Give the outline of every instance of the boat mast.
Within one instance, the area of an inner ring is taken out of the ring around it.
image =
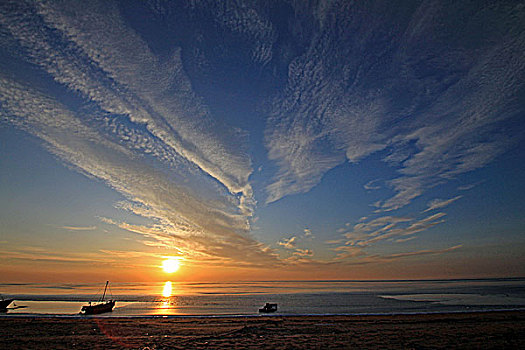
[[[106,281],[106,283],[102,299],[103,302],[104,300],[108,284],[109,281]]]

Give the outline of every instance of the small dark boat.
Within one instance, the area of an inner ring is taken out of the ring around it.
[[[3,299],[3,297],[0,301],[0,311],[7,311],[7,308],[11,302],[13,302],[14,299]]]
[[[266,303],[265,306],[259,309],[259,313],[272,313],[277,311],[277,304],[270,303]]]
[[[115,300],[112,300],[104,301],[109,281],[107,281],[105,286],[104,293],[100,301],[96,303],[92,304],[91,302],[87,305],[82,306],[81,310],[81,314],[82,313],[86,315],[99,314],[103,313],[110,312],[112,311],[115,305]]]
[[[115,305],[115,301],[114,300],[110,300],[108,301],[95,304],[91,304],[82,306],[81,310],[85,315],[98,314],[109,312],[113,312],[112,311]]]

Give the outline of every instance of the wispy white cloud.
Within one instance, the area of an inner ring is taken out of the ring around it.
[[[455,197],[447,200],[439,199],[435,199],[431,201],[427,204],[428,208],[423,212],[427,212],[432,210],[439,209],[443,208],[463,197],[464,196],[457,196]]]
[[[1,76],[0,99],[7,120],[42,139],[48,149],[76,169],[87,175],[103,180],[111,187],[129,198],[127,209],[137,214],[154,220],[157,224],[151,227],[136,227],[123,223],[121,227],[141,234],[155,241],[168,242],[175,249],[183,249],[190,255],[194,247],[201,255],[215,256],[227,259],[232,263],[239,262],[254,264],[276,264],[276,256],[268,248],[248,236],[249,220],[227,197],[219,196],[210,201],[208,197],[200,198],[195,192],[176,182],[169,176],[137,158],[135,151],[115,143],[96,130],[87,126],[71,111],[57,102],[25,85],[20,84]]]
[[[501,122],[516,117],[523,112],[523,104],[518,103],[523,87],[525,65],[521,59],[525,54],[525,33],[515,29],[521,26],[510,13],[522,10],[499,7],[489,11],[475,6],[467,9],[478,13],[474,22],[483,24],[486,17],[501,18],[508,30],[495,35],[498,40],[479,39],[471,48],[461,43],[471,42],[468,29],[454,27],[455,18],[462,13],[462,8],[453,10],[435,1],[428,1],[413,9],[405,8],[402,16],[400,8],[385,10],[379,16],[363,17],[360,4],[323,3],[316,11],[318,30],[312,34],[309,49],[289,65],[288,83],[283,96],[275,100],[266,131],[266,140],[270,158],[280,167],[272,183],[267,186],[269,203],[288,195],[306,192],[319,183],[326,172],[346,161],[356,163],[375,152],[381,151],[385,162],[398,171],[399,176],[387,182],[395,194],[378,202],[379,211],[392,211],[408,205],[428,189],[462,174],[485,166],[519,139],[519,133],[501,129]],[[332,28],[353,28],[335,36]]]
[[[11,9],[0,12],[0,24],[23,49],[19,58],[41,68],[56,82],[83,99],[90,106],[84,111],[73,111],[54,90],[44,94],[28,84],[20,82],[17,75],[3,74],[0,92],[3,120],[42,139],[46,147],[71,167],[87,176],[99,179],[126,197],[128,201],[120,204],[120,208],[151,219],[156,223],[147,227],[105,220],[127,230],[140,234],[147,245],[165,245],[188,254],[222,258],[229,262],[272,265],[278,261],[273,251],[250,236],[250,220],[255,202],[248,178],[252,171],[250,158],[246,151],[246,134],[241,130],[226,125],[216,120],[201,99],[194,92],[182,65],[180,49],[173,47],[173,55],[168,59],[156,56],[145,41],[126,23],[116,4],[102,1],[78,2],[14,2]],[[258,60],[266,62],[265,44],[261,43],[255,51]]]
[[[303,257],[308,256],[310,257],[314,255],[314,252],[312,250],[308,249],[303,249],[297,248],[294,252],[293,254],[299,256]]]
[[[341,245],[343,246],[339,246],[332,249],[333,251],[337,252],[335,259],[335,261],[342,260],[355,259],[353,258],[363,257],[367,255],[366,252],[364,252],[363,248],[355,246],[347,245]]]
[[[103,264],[110,264],[115,261],[96,253],[84,253],[86,252],[79,253],[67,252],[49,251],[49,249],[44,249],[39,247],[23,246],[10,249],[11,250],[0,250],[0,253],[4,259],[12,259],[32,261],[38,261],[56,263],[77,263],[81,264],[85,263],[89,263],[98,265]]]
[[[314,236],[311,230],[312,229],[306,228],[303,231],[303,237],[306,238],[310,239],[314,238]]]
[[[372,180],[368,182],[363,186],[366,190],[376,190],[381,188],[381,186],[377,185],[377,182],[380,180]]]
[[[396,238],[395,243],[401,243],[409,241],[418,238],[415,236],[411,236],[413,237],[401,238],[397,239]]]
[[[379,242],[398,237],[410,236],[428,229],[444,221],[440,218],[445,217],[445,213],[440,212],[422,219],[416,220],[411,218],[388,216],[381,217],[365,222],[361,222],[355,225],[351,231],[343,233],[347,239],[346,246],[367,247]]]
[[[92,231],[97,229],[97,227],[95,226],[63,226],[60,228],[73,231]]]
[[[393,254],[380,257],[381,260],[394,260],[407,257],[426,255],[431,255],[447,253],[461,248],[463,246],[461,245],[457,245],[455,246],[439,250],[422,250],[410,252],[400,253]]]
[[[283,260],[284,263],[289,263],[296,264],[303,261],[303,259],[313,257],[314,251],[310,249],[306,248],[299,248],[297,245],[299,239],[297,236],[293,236],[287,239],[285,238],[276,243],[279,245],[290,251],[291,251],[292,255],[288,258]],[[305,229],[305,235],[300,238],[307,239],[312,237],[310,230]],[[307,231],[311,235],[306,235]]]
[[[139,258],[150,257],[158,259],[156,260],[163,258],[162,254],[154,253],[139,251],[129,251],[111,250],[107,250],[103,249],[99,252],[118,258]]]
[[[461,249],[463,245],[458,245],[447,248],[441,249],[429,249],[414,251],[399,253],[392,254],[388,255],[382,255],[374,254],[376,255],[363,254],[363,256],[355,255],[354,259],[347,259],[349,258],[353,258],[354,256],[343,256],[345,259],[344,264],[349,266],[356,265],[362,265],[378,263],[387,263],[392,261],[414,257],[417,257],[429,255],[440,255],[445,254]]]
[[[347,241],[342,245],[343,240],[336,240],[324,243],[331,244],[339,244],[330,249],[336,253],[334,260],[332,261],[348,265],[358,265],[374,263],[380,263],[412,256],[431,255],[443,254],[460,248],[462,245],[459,245],[444,249],[424,249],[416,251],[391,254],[375,254],[371,252],[376,244],[381,243],[385,243],[389,244],[406,242],[417,238],[416,233],[425,231],[439,224],[444,222],[443,218],[446,214],[442,212],[437,213],[418,219],[406,217],[386,216],[380,217],[373,219],[364,219],[360,220],[352,227],[346,226],[347,231],[342,233]]]
[[[152,53],[147,45],[134,30],[128,27],[113,2],[88,2],[43,2],[36,4],[32,10],[22,14],[16,12],[11,18],[8,13],[1,17],[2,23],[29,52],[33,62],[43,67],[55,80],[80,93],[109,113],[128,116],[132,122],[144,124],[152,134],[184,159],[195,164],[226,187],[231,194],[241,193],[238,205],[248,214],[253,203],[252,192],[248,179],[252,171],[250,160],[244,149],[244,133],[215,121],[199,98],[193,93],[190,83],[182,68],[180,51],[176,50],[172,59],[165,63]],[[59,30],[64,37],[54,36],[46,28]],[[35,10],[40,16],[34,15]]]
[[[284,239],[278,242],[279,245],[282,246],[287,249],[295,249],[296,247],[296,242],[297,238],[298,237],[294,236],[288,239]]]
[[[460,186],[458,188],[459,191],[466,191],[471,189],[483,183],[485,181],[481,181],[471,184]]]

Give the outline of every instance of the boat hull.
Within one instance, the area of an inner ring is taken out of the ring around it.
[[[110,312],[112,312],[115,305],[115,302],[116,301],[112,300],[107,302],[99,304],[91,305],[86,305],[82,307],[81,312],[82,312],[86,315],[100,314]]]
[[[267,303],[266,304],[263,308],[261,308],[259,309],[259,313],[272,313],[277,311],[277,304]]]

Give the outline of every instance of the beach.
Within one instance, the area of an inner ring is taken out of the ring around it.
[[[0,317],[0,349],[7,349],[229,349],[233,348],[264,349],[332,349],[355,348],[420,349],[441,348],[483,348],[514,348],[525,348],[525,311],[488,312],[396,315],[338,316],[281,316],[227,317],[60,317]]]

